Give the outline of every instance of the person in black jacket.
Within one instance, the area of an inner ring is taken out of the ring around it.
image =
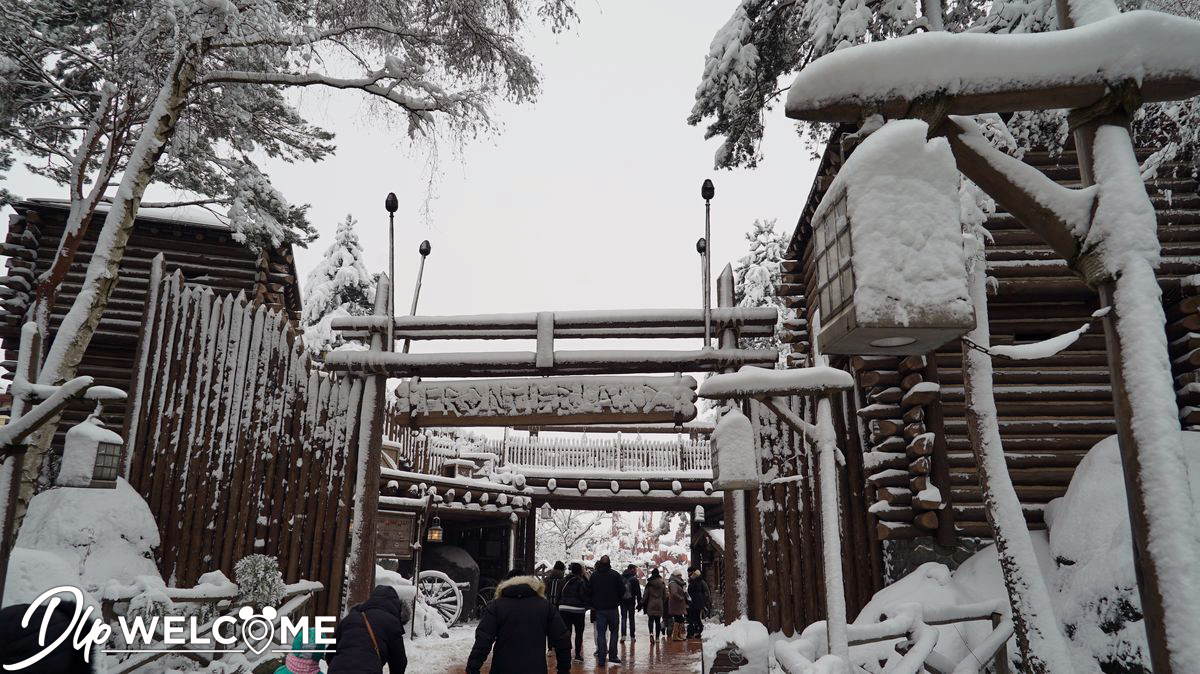
[[[703,627],[703,612],[709,607],[710,599],[709,588],[698,567],[691,567],[687,589],[689,600],[687,612],[687,638],[701,638]]]
[[[617,651],[619,618],[618,609],[627,589],[625,582],[620,574],[611,568],[609,557],[605,554],[597,563],[586,587],[586,595],[595,620],[596,659],[598,665],[603,665],[607,662],[620,663]],[[606,650],[606,633],[608,638]]]
[[[41,652],[45,646],[55,642],[63,633],[71,629],[75,615],[76,604],[72,602],[58,604],[51,613],[46,631],[45,644],[39,642],[39,634],[46,616],[47,606],[43,605],[37,609],[26,627],[21,627],[21,620],[30,604],[13,605],[0,610],[0,665],[13,665],[25,661]],[[91,674],[93,667],[84,656],[84,652],[73,647],[69,637],[35,663],[26,666],[19,670],[23,674]]]
[[[410,617],[408,605],[402,601],[394,588],[387,586],[377,586],[367,601],[355,607],[339,622],[334,634],[336,645],[328,655],[329,674],[382,674],[384,665],[388,665],[390,674],[404,674],[407,666],[407,659],[404,642],[404,627]]]
[[[625,641],[627,631],[631,640],[636,641],[636,632],[634,621],[637,611],[641,610],[642,593],[636,565],[630,564],[622,574],[623,579],[627,588],[620,605],[621,642]]]
[[[569,632],[574,631],[574,661],[583,662],[582,653],[583,632],[585,625],[585,615],[589,607],[586,596],[586,587],[587,583],[582,565],[577,562],[572,562],[569,567],[570,573],[563,582],[557,606],[559,613],[566,624]]]
[[[496,589],[496,599],[483,610],[466,667],[468,674],[479,674],[490,651],[492,657],[491,674],[547,674],[548,670],[544,645],[548,637],[555,648],[557,673],[566,674],[570,671],[570,648],[568,631],[559,613],[544,596],[544,584],[534,576],[515,576],[501,583]]]

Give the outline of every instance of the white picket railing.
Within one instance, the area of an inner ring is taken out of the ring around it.
[[[656,440],[618,435],[614,438],[598,439],[584,437],[552,438],[529,437],[487,441],[488,450],[498,454],[504,464],[533,468],[578,469],[672,473],[687,471],[712,471],[709,440],[684,438],[668,440]]]

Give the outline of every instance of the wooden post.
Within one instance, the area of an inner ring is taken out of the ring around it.
[[[1129,347],[1122,340],[1122,315],[1115,309],[1119,286],[1133,287],[1139,284],[1139,274],[1124,274],[1120,279],[1105,278],[1096,285],[1101,307],[1112,307],[1103,320],[1120,455],[1123,468],[1133,545],[1134,565],[1145,624],[1152,670],[1161,674],[1170,674],[1180,662],[1173,662],[1169,645],[1171,639],[1191,639],[1195,634],[1184,634],[1186,626],[1176,626],[1166,613],[1160,571],[1161,560],[1156,558],[1150,547],[1150,539],[1162,537],[1165,532],[1152,531],[1152,523],[1147,515],[1147,493],[1159,487],[1147,483],[1144,473],[1143,450],[1134,431],[1133,409],[1152,404],[1148,399],[1155,391],[1130,391],[1123,371]],[[1131,120],[1127,111],[1118,110],[1075,126],[1074,135],[1080,172],[1080,188],[1096,184],[1094,146],[1097,132],[1102,126],[1111,125],[1129,129]],[[1073,28],[1077,18],[1071,14],[1071,3],[1066,0],[1056,0],[1059,28]],[[1087,110],[1074,110],[1068,119],[1087,116]],[[1189,538],[1188,532],[1173,532],[1175,536]],[[1174,507],[1187,509],[1186,503],[1175,503]],[[1164,330],[1165,314],[1157,327]],[[1135,401],[1135,395],[1142,400],[1139,406]],[[1151,269],[1150,278],[1153,283],[1154,273]],[[1180,592],[1183,586],[1174,586]]]
[[[724,524],[726,545],[724,570],[725,574],[725,620],[727,624],[741,617],[747,617],[749,612],[749,554],[745,533],[750,525],[747,509],[747,492],[727,490],[724,494],[725,511]],[[734,307],[734,283],[732,267],[727,264],[717,279],[717,303],[719,308]],[[720,332],[718,344],[721,349],[737,347],[737,332],[728,324]]]
[[[941,493],[943,506],[938,512],[937,542],[944,546],[954,546],[957,538],[955,530],[950,471],[940,391],[938,397],[926,405],[926,426],[935,436],[930,473],[934,483]],[[939,383],[936,353],[931,353],[926,357],[927,363],[924,373],[925,382]]]
[[[817,403],[817,452],[818,456],[820,516],[822,531],[823,568],[826,590],[826,615],[830,653],[849,661],[845,595],[841,556],[841,540],[836,458],[836,435],[831,412],[832,403],[828,396],[822,396]]]
[[[532,508],[524,518],[524,572],[531,574],[534,570],[536,551],[537,510]]]
[[[376,528],[378,509],[379,487],[386,377],[382,375],[371,375],[365,378],[360,406],[358,410],[358,457],[353,503],[348,585],[349,605],[367,601],[374,587]],[[391,294],[390,281],[386,276],[380,276],[376,287],[375,315],[386,315]],[[371,351],[380,352],[390,349],[384,334],[376,332],[371,337]]]

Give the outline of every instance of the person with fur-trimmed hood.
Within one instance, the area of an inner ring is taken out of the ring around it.
[[[496,588],[496,599],[483,610],[466,668],[468,674],[478,674],[491,651],[491,674],[548,674],[546,651],[547,639],[553,646],[556,657],[556,669],[559,674],[570,672],[570,645],[567,629],[558,611],[544,596],[545,587],[537,577],[510,573],[509,577]]]

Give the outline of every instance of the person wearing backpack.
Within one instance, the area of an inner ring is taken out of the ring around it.
[[[485,661],[491,652],[491,674],[547,674],[548,668],[544,645],[549,637],[556,654],[556,669],[559,674],[568,674],[571,666],[568,631],[559,612],[545,597],[543,583],[535,576],[515,575],[504,581],[497,587],[495,600],[484,607],[466,667],[467,674],[479,674]]]
[[[574,631],[574,661],[583,662],[582,653],[583,633],[585,626],[585,615],[589,606],[586,596],[586,583],[583,566],[577,562],[572,562],[569,568],[570,572],[563,581],[557,608],[569,631]]]
[[[633,564],[629,564],[622,575],[625,585],[625,589],[620,606],[620,614],[621,642],[625,642],[627,631],[632,641],[636,641],[636,631],[634,623],[634,617],[641,606],[642,598],[642,593],[637,574],[637,567]]]
[[[328,652],[329,674],[382,674],[384,665],[388,666],[390,674],[404,674],[407,667],[407,659],[404,641],[404,627],[409,619],[409,606],[402,601],[394,588],[387,586],[377,586],[367,601],[354,607],[339,623],[334,634],[336,645]]]

